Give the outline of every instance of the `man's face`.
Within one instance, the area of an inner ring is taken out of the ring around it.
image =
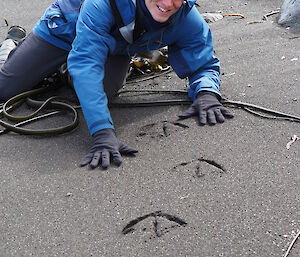
[[[183,0],[145,0],[146,7],[147,7],[154,20],[161,23],[166,22],[181,6],[183,2]]]

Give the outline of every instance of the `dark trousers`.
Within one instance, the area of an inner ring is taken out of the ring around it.
[[[18,94],[31,89],[46,77],[47,77],[56,72],[59,67],[67,60],[68,52],[52,45],[31,32],[26,38],[17,45],[10,53],[7,60],[0,69],[0,102],[3,102]],[[104,89],[110,101],[115,96],[118,91],[124,84],[128,70],[130,59],[128,56],[109,56],[105,64]]]

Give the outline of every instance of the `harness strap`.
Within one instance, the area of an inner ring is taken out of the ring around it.
[[[142,10],[140,5],[140,1],[138,0],[136,2],[136,3],[135,22],[136,20],[135,25],[133,33],[133,41],[137,40],[137,39],[145,33],[145,25],[146,23],[145,16]]]
[[[116,5],[116,4],[115,0],[110,0],[110,4],[116,21],[116,23],[119,29],[123,27],[124,27],[124,23],[121,16],[119,11]]]
[[[141,15],[141,10],[139,6],[139,0],[132,0],[132,1],[136,7],[135,18],[130,24],[126,25],[124,23],[116,4],[116,0],[110,0],[110,4],[115,18],[116,24],[121,34],[125,40],[131,44],[132,43],[137,39],[145,32],[144,27],[144,18],[142,14]]]

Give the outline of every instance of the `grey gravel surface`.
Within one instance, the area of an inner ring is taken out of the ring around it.
[[[300,228],[299,191],[300,185],[299,140],[287,151],[286,145],[292,135],[300,133],[300,125],[293,122],[263,119],[239,109],[232,109],[236,117],[220,125],[199,127],[195,118],[176,123],[177,117],[187,106],[111,109],[119,139],[137,148],[139,152],[135,158],[125,158],[121,168],[112,167],[108,170],[79,168],[78,162],[88,150],[91,140],[82,115],[77,129],[69,134],[48,138],[22,136],[11,133],[0,137],[0,256],[6,257],[11,256],[282,256]],[[199,12],[242,13],[246,18],[226,17],[210,25],[213,33],[216,53],[222,64],[222,94],[229,99],[243,101],[300,116],[300,92],[299,81],[300,53],[299,34],[295,31],[278,26],[276,22],[278,15],[273,15],[263,22],[262,16],[281,7],[281,0],[230,1],[220,0],[213,1],[201,0]],[[21,25],[30,31],[51,0],[2,0],[0,6],[0,37],[4,37],[8,30],[1,18],[6,18],[10,25]],[[138,88],[185,89],[185,82],[172,74],[141,83]],[[300,256],[300,243],[298,239],[290,254],[291,257]],[[61,117],[38,125],[43,126],[59,124],[65,120]]]

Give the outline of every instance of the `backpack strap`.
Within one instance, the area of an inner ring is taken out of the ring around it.
[[[136,2],[135,23],[133,34],[133,41],[135,41],[136,40],[146,32],[145,26],[146,22],[145,16],[142,10],[140,5],[140,1],[138,0]]]
[[[118,9],[117,8],[115,0],[110,0],[110,4],[115,18],[116,23],[118,27],[119,28],[120,28],[124,27],[124,23]]]
[[[116,1],[114,0],[110,0],[110,4],[114,15],[117,27],[118,27],[121,34],[126,41],[131,44],[134,40],[133,36],[133,32],[135,27],[135,20],[130,23],[131,24],[125,25],[116,4]],[[140,1],[138,0],[132,0],[132,1],[136,7],[136,1]]]

